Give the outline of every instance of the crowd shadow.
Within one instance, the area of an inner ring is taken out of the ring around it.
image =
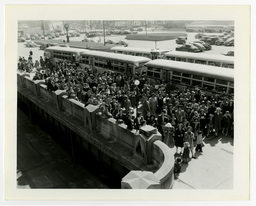
[[[228,136],[227,136],[220,134],[217,136],[216,136],[213,134],[212,134],[207,137],[205,137],[204,142],[206,144],[208,144],[213,147],[220,142],[220,143],[225,144],[229,143],[232,147],[233,145],[233,139],[230,135]]]

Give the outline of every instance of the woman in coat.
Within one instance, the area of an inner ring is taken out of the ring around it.
[[[174,138],[176,149],[176,153],[178,153],[178,149],[179,147],[181,148],[180,153],[182,153],[182,151],[184,143],[184,135],[185,131],[183,127],[183,124],[181,123],[179,123],[175,131],[175,135]]]

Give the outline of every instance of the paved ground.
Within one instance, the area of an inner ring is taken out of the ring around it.
[[[56,143],[54,142],[52,138],[35,125],[31,125],[28,118],[22,111],[18,110],[17,120],[17,187],[20,188],[107,188],[107,186],[103,183],[88,169],[81,165],[73,165],[72,163],[71,156]]]
[[[197,159],[193,159],[187,164],[182,164],[182,171],[179,175],[174,184],[173,189],[233,189],[233,140],[231,137],[221,136],[219,137],[211,136],[205,139],[204,142],[203,153],[195,152]],[[172,149],[174,155],[177,156],[175,146]]]

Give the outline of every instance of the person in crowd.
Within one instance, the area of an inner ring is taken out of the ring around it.
[[[202,152],[203,140],[202,133],[201,129],[198,133],[197,139],[196,142],[196,146],[195,151],[201,152],[202,154],[203,150]]]
[[[175,158],[174,169],[174,173],[176,179],[177,177],[181,171],[181,164],[182,160],[181,157],[177,157]]]
[[[146,96],[143,96],[142,103],[142,115],[144,118],[145,120],[148,111],[150,111],[149,104],[149,102]]]
[[[143,117],[141,112],[138,112],[138,116],[134,119],[134,128],[137,130],[141,129],[140,128],[143,124],[145,122],[144,117]]]
[[[153,93],[151,97],[149,98],[149,102],[150,114],[152,115],[156,115],[158,105],[157,102],[158,102],[157,99],[156,95]]]
[[[180,148],[180,155],[182,152],[184,141],[184,136],[185,130],[184,132],[183,124],[181,123],[179,123],[175,131],[175,133],[174,140],[176,149],[176,153],[178,153],[178,149],[180,146],[181,150]]]
[[[218,136],[219,131],[221,128],[221,124],[223,113],[222,115],[221,108],[219,107],[217,107],[215,112],[214,113],[214,122],[215,136]]]
[[[157,127],[159,132],[164,136],[164,127],[165,125],[168,121],[167,114],[166,116],[166,111],[164,110],[162,110],[160,115],[158,116],[157,123]]]
[[[189,148],[192,155],[192,158],[196,159],[195,158],[194,153],[193,149],[194,151],[194,143],[195,137],[193,131],[192,133],[192,128],[190,125],[185,133],[184,137],[184,141],[188,142],[190,146]]]
[[[182,163],[187,164],[189,160],[190,156],[190,146],[189,142],[184,142],[184,147],[182,155]]]
[[[222,118],[222,125],[223,129],[222,130],[222,134],[228,136],[229,132],[231,131],[232,119],[231,115],[229,111],[226,111]]]

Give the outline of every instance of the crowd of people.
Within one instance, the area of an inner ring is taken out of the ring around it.
[[[22,57],[19,58],[18,69],[21,71],[31,72],[34,67],[36,71],[33,80],[44,79],[48,90],[52,91],[59,90],[65,90],[69,98],[77,100],[87,106],[88,104],[101,105],[103,115],[107,117],[113,117],[119,122],[124,122],[129,130],[135,129],[138,130],[144,125],[150,125],[157,128],[164,138],[166,137],[165,124],[170,123],[172,127],[172,135],[177,153],[180,146],[180,152],[183,153],[184,142],[188,143],[193,157],[193,141],[197,141],[201,145],[202,138],[213,134],[217,136],[221,133],[226,136],[229,135],[233,136],[233,112],[234,108],[233,99],[228,96],[216,94],[207,95],[201,91],[198,87],[192,88],[183,87],[182,89],[176,87],[169,82],[165,83],[157,81],[152,84],[145,74],[138,74],[131,76],[124,73],[116,73],[107,71],[100,73],[95,69],[87,68],[81,69],[77,64],[67,61],[61,61],[53,63],[52,61],[45,62],[42,57],[34,63],[30,54],[30,59],[26,60]],[[139,81],[139,85],[135,85],[135,80]],[[198,145],[198,151],[203,150]]]

